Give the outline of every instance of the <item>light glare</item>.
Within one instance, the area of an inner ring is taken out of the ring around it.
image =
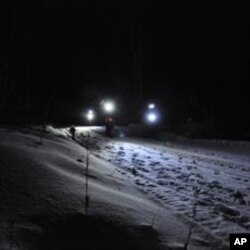
[[[155,104],[152,103],[148,105],[149,110],[150,109],[154,109],[155,108]]]
[[[105,102],[104,105],[104,110],[109,113],[113,112],[114,110],[114,103],[110,102]]]
[[[92,121],[94,118],[94,114],[93,110],[89,110],[86,116],[88,121]]]
[[[147,116],[148,121],[152,123],[156,122],[157,118],[157,115],[156,114],[151,112],[151,114],[150,112]]]

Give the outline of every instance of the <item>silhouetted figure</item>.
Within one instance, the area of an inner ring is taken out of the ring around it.
[[[75,140],[75,134],[76,130],[74,126],[72,125],[69,130],[69,131],[71,135],[73,140]]]
[[[114,121],[112,117],[107,117],[106,120],[106,127],[105,134],[110,137],[114,136],[113,135],[114,123]]]

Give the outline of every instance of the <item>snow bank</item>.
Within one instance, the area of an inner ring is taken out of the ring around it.
[[[71,136],[68,128],[55,129],[53,126],[49,125],[47,125],[45,129],[45,131],[51,134],[58,136],[65,137],[69,137]]]
[[[135,188],[131,187],[130,181],[114,170],[114,166],[97,158],[92,155],[90,159],[89,186],[89,193],[90,201],[88,209],[88,216],[85,215],[85,206],[86,150],[74,142],[60,137],[69,135],[65,130],[57,131],[56,129],[48,128],[52,135],[46,134],[41,144],[40,138],[33,131],[29,133],[10,129],[0,129],[0,150],[1,154],[0,163],[0,195],[1,199],[0,214],[0,249],[69,249],[119,249],[136,249],[145,249],[145,244],[151,249],[159,249],[159,241],[157,231],[147,223],[152,217],[157,206],[143,197]],[[152,235],[150,239],[147,234]],[[52,136],[59,135],[59,137]]]

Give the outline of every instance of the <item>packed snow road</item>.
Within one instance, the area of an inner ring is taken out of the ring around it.
[[[165,143],[140,139],[110,139],[92,131],[88,132],[78,128],[77,141],[84,146],[88,144],[92,154],[111,163],[116,166],[111,174],[115,178],[117,172],[134,181],[135,185],[151,199],[160,203],[162,207],[175,211],[176,216],[186,224],[190,223],[193,233],[192,237],[196,238],[195,231],[204,231],[210,236],[228,244],[229,233],[237,233],[250,232],[250,211],[249,207],[250,201],[250,157],[248,153],[240,152],[240,154],[230,153],[225,149],[219,151],[213,143],[207,147],[203,147],[200,142],[198,147],[187,143],[180,145],[172,143]]]

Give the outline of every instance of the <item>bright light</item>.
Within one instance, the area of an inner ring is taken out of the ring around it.
[[[94,118],[94,114],[93,110],[89,110],[87,114],[86,115],[88,121],[92,121]]]
[[[152,103],[148,105],[149,110],[150,109],[154,109],[155,108],[155,104]]]
[[[105,112],[110,113],[112,113],[114,111],[115,107],[114,103],[110,101],[106,101],[108,102],[105,102],[103,107],[104,107]]]
[[[155,113],[151,112],[147,114],[147,120],[152,123],[155,123],[156,122],[158,117],[157,116]]]

